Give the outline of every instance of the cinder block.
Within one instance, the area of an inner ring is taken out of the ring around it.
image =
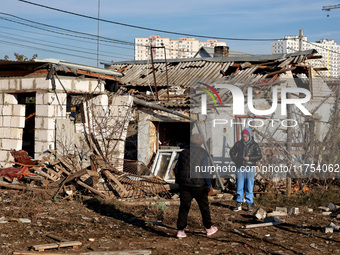
[[[325,227],[324,230],[325,233],[333,233],[334,229],[331,227]]]
[[[47,92],[45,93],[37,93],[36,98],[36,104],[39,105],[59,105],[58,99],[62,105],[66,104],[67,93],[59,93],[55,94],[54,92]]]
[[[287,207],[276,207],[275,211],[273,212],[281,212],[287,214],[288,212],[288,211]]]
[[[35,141],[53,142],[55,139],[55,130],[47,129],[35,129]]]
[[[102,83],[98,85],[98,83],[96,82],[91,82],[89,85],[89,91],[97,93],[99,92],[103,92],[105,91],[105,87],[103,83]]]
[[[12,105],[0,105],[0,112],[2,116],[12,116],[13,114],[13,110]]]
[[[55,129],[55,118],[43,117],[36,117],[35,120],[35,128],[38,129]]]
[[[0,158],[2,162],[7,162],[14,161],[14,159],[10,152],[10,151],[1,150],[0,153]]]
[[[1,138],[0,144],[1,142],[1,146],[0,147],[4,150],[10,150],[14,149],[17,150],[21,150],[22,148],[22,139],[18,140],[12,139],[7,139],[3,138],[2,140]]]
[[[299,208],[297,207],[290,207],[292,208],[288,208],[288,213],[293,215],[297,215],[301,212],[299,212]]]
[[[0,126],[7,127],[24,128],[25,126],[25,117],[23,116],[2,116],[2,118],[0,118]]]
[[[27,79],[28,78],[24,79],[26,78],[22,79],[21,80],[21,89],[24,90],[32,90],[36,88],[34,82],[35,81],[37,80],[35,79],[31,79],[33,78]]]
[[[59,105],[36,105],[36,116],[39,117],[49,117],[53,118],[58,117],[66,117],[66,103],[65,105],[61,105],[62,109],[61,109]]]
[[[21,89],[21,79],[15,78],[11,78],[7,80],[7,85],[5,89],[5,91],[7,90],[16,91],[20,91]]]
[[[25,114],[26,106],[24,105],[12,105],[12,115],[17,116],[25,116]]]
[[[10,134],[10,128],[6,128],[2,127],[4,128],[0,128],[0,138],[9,138]]]
[[[266,218],[267,213],[264,209],[260,208],[259,208],[254,212],[253,216],[257,217],[256,218],[261,220],[262,219]]]
[[[22,139],[23,131],[23,129],[21,128],[9,128],[5,127],[7,128],[0,128],[0,138],[11,139]]]
[[[25,79],[21,79],[21,88],[22,90],[31,89],[35,89],[33,90],[40,89],[50,89],[50,80],[46,80],[45,78],[23,78]]]
[[[47,150],[54,150],[54,143],[50,142],[46,142],[36,141],[35,144],[35,159],[42,153],[46,151]]]
[[[0,104],[8,105],[11,104],[18,104],[18,102],[16,96],[12,94],[5,93],[1,93],[0,96]]]
[[[56,91],[64,91],[64,87],[66,91],[73,91],[73,85],[72,85],[77,78],[70,77],[66,79],[66,77],[62,77],[64,78],[61,78],[62,86],[59,81],[57,82],[56,83]]]
[[[72,85],[74,91],[77,92],[90,92],[90,82],[85,80],[86,81],[83,80],[76,82],[74,82],[73,87]]]

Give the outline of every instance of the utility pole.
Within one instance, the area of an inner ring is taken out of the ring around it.
[[[303,47],[303,29],[300,29],[299,32],[299,51],[302,51]]]
[[[156,96],[156,100],[159,101],[157,89],[156,77],[155,74],[154,64],[153,57],[153,48],[154,48],[150,43],[151,57],[152,69],[154,81],[155,91]]]
[[[98,0],[98,23],[97,27],[98,25],[97,30],[97,67],[99,67],[99,29],[100,21],[99,23],[100,13],[100,0]]]
[[[163,44],[162,42],[162,46],[164,49],[164,53],[165,61],[166,73],[167,87],[168,101],[170,101],[169,92],[169,86],[168,75],[167,62],[166,53],[166,49],[164,45]]]

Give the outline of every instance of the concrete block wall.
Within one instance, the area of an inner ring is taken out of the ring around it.
[[[42,158],[43,154],[46,150],[55,150],[55,133],[56,123],[55,125],[57,119],[66,119],[66,113],[67,93],[58,93],[56,94],[52,92],[36,92],[36,105],[35,128],[35,153],[34,158],[38,159]]]
[[[22,140],[23,130],[25,123],[25,105],[18,105],[17,99],[15,95],[4,93],[0,93],[0,163],[1,167],[9,167],[13,164],[9,162],[14,160],[10,153],[12,149],[19,150],[22,148]]]

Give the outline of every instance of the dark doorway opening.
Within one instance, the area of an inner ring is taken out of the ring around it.
[[[173,146],[178,147],[182,149],[183,148],[190,143],[190,122],[159,122],[158,125],[158,131],[160,146]]]
[[[26,106],[25,113],[25,126],[23,130],[23,138],[22,149],[26,151],[27,151],[28,155],[34,158],[35,146],[35,126],[36,104],[36,94],[34,93],[21,93],[23,94],[18,94],[18,103]]]

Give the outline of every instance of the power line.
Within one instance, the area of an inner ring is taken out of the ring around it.
[[[191,37],[208,38],[226,40],[247,41],[271,41],[280,40],[278,39],[265,39],[243,38],[237,38],[219,37],[215,36],[201,35],[182,33],[151,28],[134,25],[119,22],[103,19],[77,13],[64,10],[44,5],[39,4],[24,0],[18,0],[18,1],[37,6],[49,9],[56,11],[65,13],[81,17],[98,21],[98,20],[104,22],[118,25],[128,27],[156,32],[164,33],[169,34],[179,35]]]
[[[38,47],[30,46],[24,44],[20,44],[18,43],[5,41],[0,39],[0,42],[5,43],[10,45],[14,45],[24,47],[33,49],[38,50],[44,51],[51,52],[59,54],[63,54],[69,56],[77,57],[86,59],[91,60],[96,60],[96,58],[86,57],[69,53],[62,52],[53,50],[46,49]],[[105,62],[110,60],[99,60]]]
[[[55,33],[73,37],[81,38],[89,40],[97,40],[97,36],[92,34],[85,33],[67,29],[38,22],[37,22],[19,17],[14,15],[0,12],[0,14],[10,16],[23,21],[32,23],[37,24],[41,26],[45,26],[50,27],[64,31],[71,32],[77,34],[84,34],[88,36],[92,36],[94,38],[69,34],[53,30],[51,30],[32,25],[31,25],[24,23],[8,18],[0,17],[0,19],[3,19],[8,21],[11,22],[41,30],[46,31],[51,33]],[[125,43],[125,45],[138,46],[139,46],[147,48],[151,47],[149,45],[139,44],[134,43],[126,41],[119,40],[120,42],[118,43]],[[100,38],[105,38],[99,40],[101,41],[113,43],[117,43],[117,39],[114,39],[106,37],[101,37],[100,35]],[[185,51],[178,49],[173,49],[169,48],[166,50],[170,51],[174,51],[192,53],[196,53],[196,51]],[[125,47],[119,46],[114,46],[120,48],[131,49]],[[109,40],[113,40],[113,42],[111,41]]]
[[[11,14],[0,12],[0,14],[13,17],[17,19],[36,24],[42,26],[48,27],[64,31],[83,35],[88,36],[91,38],[85,37],[80,37],[83,38],[94,40],[97,40],[97,35],[76,31],[59,27],[46,24],[37,22],[19,17]],[[101,39],[107,42],[109,42],[121,44],[134,46],[134,43],[129,42],[121,40],[105,37],[100,36]],[[66,35],[64,33],[56,32],[58,31],[53,31],[45,29],[30,25],[20,22],[13,20],[8,19],[3,17],[0,17],[2,19],[17,23],[36,28],[49,31],[49,32],[53,32]],[[77,36],[75,37],[79,37],[81,36]]]
[[[315,46],[323,49],[337,54],[340,54],[340,52],[329,49],[326,48],[318,45],[317,44],[306,41],[303,41],[307,43]]]
[[[74,52],[82,53],[90,55],[97,55],[94,53],[90,53],[92,52],[85,51],[74,49],[66,48],[53,45],[49,44],[40,43],[38,42],[34,42],[20,38],[21,43],[22,42],[25,42],[33,44],[38,45],[49,47],[55,48],[57,49],[66,50]],[[3,35],[2,38],[4,38],[12,40],[18,41],[18,38]],[[103,56],[103,54],[100,55]],[[109,57],[108,55],[107,57]]]
[[[106,51],[101,50],[100,52],[104,53],[113,54],[124,56],[131,57],[130,55],[118,53]],[[87,50],[86,54],[89,51],[94,51],[94,49],[87,48],[83,47],[77,46],[78,49],[82,49]],[[3,31],[0,30],[0,33],[1,31],[4,36],[4,34],[9,35],[18,36],[18,35],[10,33]],[[25,36],[25,39],[28,39],[37,40],[37,38],[33,38],[28,36]],[[55,43],[47,40],[38,39],[41,41],[46,42],[54,44]],[[69,45],[61,43],[58,42],[58,45],[62,45],[70,47],[73,47]],[[115,56],[106,56],[109,57],[117,57]],[[22,38],[21,38],[16,40],[22,40]],[[53,44],[51,47],[55,47]],[[22,30],[22,31],[27,32],[27,31]],[[72,50],[74,49],[69,49]],[[0,27],[2,27],[1,25]],[[4,37],[6,37],[5,35]]]

